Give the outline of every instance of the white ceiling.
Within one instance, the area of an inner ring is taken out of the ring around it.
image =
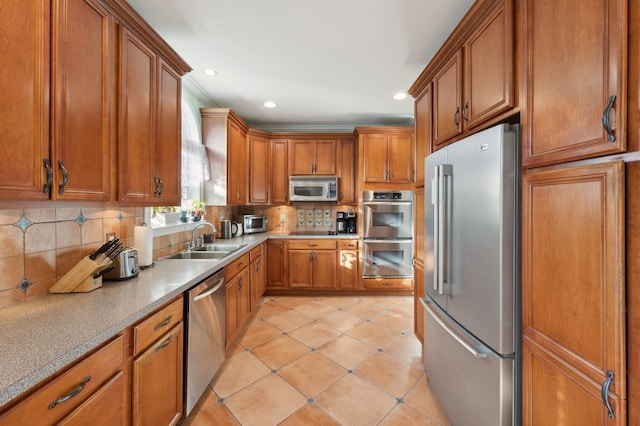
[[[410,96],[401,101],[392,100],[393,94],[409,88],[472,4],[474,0],[326,0],[313,2],[306,0],[128,0],[149,24],[195,69],[183,79],[184,86],[207,106],[231,107],[252,127],[272,131],[351,131],[355,125],[411,125],[413,120],[413,100]],[[262,105],[267,99],[276,102],[277,108],[267,109]],[[212,77],[203,73],[204,68],[214,68],[218,74]]]

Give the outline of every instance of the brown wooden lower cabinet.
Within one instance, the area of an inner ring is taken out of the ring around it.
[[[249,316],[251,311],[251,295],[249,254],[246,254],[226,268],[226,341],[227,348],[237,333],[239,329]]]
[[[337,285],[336,241],[330,240],[291,240],[288,246],[287,255],[289,271],[289,288],[328,288],[335,289]]]
[[[609,394],[608,401],[614,414],[613,419],[608,416],[608,410],[602,400],[601,395],[602,384],[586,377],[578,370],[525,337],[523,344],[523,376],[527,378],[523,382],[523,424],[538,425],[626,425],[625,401],[614,394]]]
[[[183,323],[179,322],[176,326],[160,338],[148,349],[136,358],[133,363],[133,425],[176,425],[182,415],[183,345]]]
[[[286,243],[285,240],[269,240],[267,243],[267,257],[269,261],[267,268],[267,281],[266,285],[267,289],[282,289],[286,288],[285,265],[285,247]]]
[[[356,241],[338,241],[338,288],[345,290],[353,290],[357,289],[360,276],[358,242]]]
[[[125,369],[125,337],[120,335],[109,342],[56,378],[39,386],[37,390],[0,415],[0,425],[28,425],[75,424],[102,424],[107,425],[128,424],[128,417],[125,387],[126,382],[123,378]],[[97,412],[101,413],[96,422],[84,422]]]
[[[524,339],[523,376],[524,425],[569,424],[626,424],[626,373],[624,213],[624,164],[620,161],[575,165],[524,173],[522,185],[522,327]],[[608,411],[599,395],[606,382],[609,370],[614,375],[605,397],[612,405],[614,419],[607,419]]]

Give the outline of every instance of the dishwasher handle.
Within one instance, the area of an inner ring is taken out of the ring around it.
[[[194,302],[198,301],[209,296],[221,288],[221,287],[224,283],[224,276],[223,278],[219,278],[214,284],[212,288],[197,296],[193,299]]]

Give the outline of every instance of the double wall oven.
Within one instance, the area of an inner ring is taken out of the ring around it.
[[[403,278],[412,277],[413,271],[412,265],[413,251],[413,191],[363,191],[362,203],[363,223],[363,278],[376,278],[380,277],[395,278]]]

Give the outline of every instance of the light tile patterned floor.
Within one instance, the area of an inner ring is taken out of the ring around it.
[[[182,424],[186,426],[215,425],[269,426],[274,425],[337,425],[350,426],[391,425],[450,425],[432,395],[422,370],[421,347],[413,332],[413,302],[411,297],[391,296],[344,296],[310,297],[272,296],[263,299],[227,351],[227,359],[191,414]]]

